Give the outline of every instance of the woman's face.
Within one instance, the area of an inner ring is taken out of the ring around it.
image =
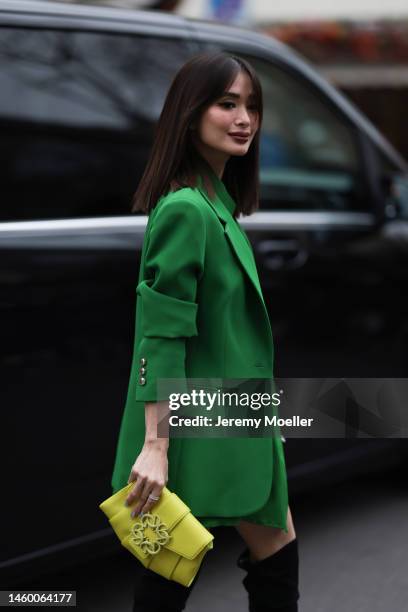
[[[259,116],[252,87],[251,79],[245,71],[240,71],[234,81],[222,97],[217,100],[202,114],[197,126],[195,144],[202,155],[214,166],[222,170],[225,163],[230,155],[242,156],[246,154],[258,129],[259,121]]]

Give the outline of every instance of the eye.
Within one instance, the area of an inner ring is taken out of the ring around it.
[[[257,112],[258,110],[258,106],[255,104],[253,104],[248,106],[248,109],[254,112]]]
[[[220,105],[221,106],[224,108],[228,108],[229,109],[235,106],[235,104],[236,103],[227,101],[225,102],[221,102]]]

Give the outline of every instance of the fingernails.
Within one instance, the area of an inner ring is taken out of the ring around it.
[[[136,513],[138,517],[143,517],[144,513],[143,512],[137,513],[136,509],[131,512],[131,516],[133,519],[136,515]]]

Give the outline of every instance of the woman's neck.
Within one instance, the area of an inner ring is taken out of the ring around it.
[[[209,151],[204,147],[200,143],[197,147],[198,151],[201,156],[207,163],[216,176],[221,180],[223,175],[226,163],[229,157],[222,153],[221,152],[218,156],[214,150]]]

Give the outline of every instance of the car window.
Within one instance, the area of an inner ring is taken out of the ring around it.
[[[112,33],[24,29],[26,28],[0,28],[0,119],[2,134],[0,149],[1,163],[4,171],[2,220],[23,220],[129,214],[132,196],[143,171],[152,141],[154,127],[159,116],[166,92],[175,73],[191,54],[190,46],[184,40]]]
[[[366,210],[369,202],[355,128],[321,95],[301,77],[267,61],[238,53],[242,57],[246,57],[255,68],[262,84],[264,100],[264,116],[260,144],[260,174],[262,207],[268,209],[291,210]]]

